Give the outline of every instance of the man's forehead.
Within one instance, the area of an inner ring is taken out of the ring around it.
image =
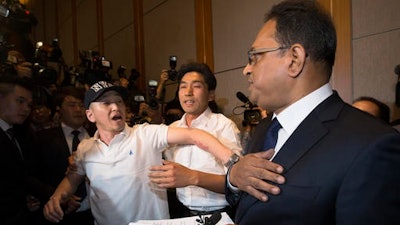
[[[257,48],[264,47],[265,44],[270,44],[276,43],[275,35],[276,31],[276,21],[274,20],[270,20],[265,23],[264,24],[257,35],[253,43],[252,48],[253,49]]]
[[[181,80],[182,83],[201,83],[205,84],[205,80],[203,75],[197,72],[193,71],[191,72],[189,72],[184,75]]]

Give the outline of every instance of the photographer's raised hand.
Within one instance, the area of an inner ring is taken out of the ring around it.
[[[258,199],[262,201],[267,201],[268,197],[265,192],[275,195],[280,193],[279,187],[273,184],[282,184],[285,182],[285,178],[281,175],[280,175],[283,171],[283,167],[275,163],[270,161],[270,160],[274,153],[273,149],[263,152],[248,154],[241,158],[236,164],[232,166],[228,178],[230,183],[241,190],[246,192]],[[266,182],[268,181],[273,183]]]

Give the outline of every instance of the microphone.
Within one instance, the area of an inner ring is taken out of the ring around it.
[[[250,102],[250,101],[243,93],[239,91],[239,92],[236,93],[236,97],[241,101],[247,106],[250,108],[256,107],[258,106],[254,104]]]
[[[400,75],[400,64],[396,66],[394,70],[395,74]]]
[[[396,106],[400,107],[400,68],[400,64],[396,66],[394,70],[395,74],[397,74],[399,77],[398,76],[398,81],[396,85],[395,100],[395,102]]]

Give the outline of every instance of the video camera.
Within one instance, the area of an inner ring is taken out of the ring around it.
[[[82,66],[87,69],[96,70],[102,70],[107,71],[111,69],[112,69],[112,62],[108,60],[106,60],[104,56],[100,56],[99,52],[96,51],[86,50],[82,51],[80,51],[81,67]]]
[[[34,56],[32,64],[33,64],[32,69],[33,77],[39,84],[46,85],[55,84],[57,81],[59,75],[56,69],[48,65],[49,62],[62,63],[62,52],[59,46],[57,38],[54,38],[51,45],[45,44],[39,40],[36,45]]]
[[[36,26],[38,22],[36,18],[31,12],[26,9],[24,5],[17,0],[10,0],[8,1],[3,1],[0,4],[0,22],[1,26],[4,26],[21,33],[31,33],[32,29],[32,26]]]
[[[252,126],[258,125],[262,118],[261,113],[259,109],[254,109],[258,106],[250,102],[250,100],[241,92],[237,92],[236,95],[238,99],[245,103],[244,107],[246,108],[244,112],[244,118],[242,123],[245,126],[249,125]]]
[[[64,84],[75,85],[77,81],[82,84],[87,84],[90,86],[98,81],[102,80],[111,81],[111,75],[109,74],[109,70],[112,69],[112,61],[106,60],[104,56],[100,56],[99,52],[96,51],[86,50],[79,51],[79,55],[81,62],[77,67],[72,67],[67,71],[65,71],[66,74]]]
[[[177,73],[176,69],[177,63],[177,56],[171,56],[169,57],[169,61],[170,69],[166,72],[168,72],[168,76],[171,81],[176,81],[177,77]]]

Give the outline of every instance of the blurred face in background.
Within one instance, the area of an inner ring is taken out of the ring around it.
[[[0,118],[6,122],[11,125],[16,124],[21,124],[27,119],[30,114],[32,106],[32,92],[18,85],[13,88],[13,91],[7,94],[3,95],[0,94]]]
[[[353,106],[354,107],[366,112],[374,116],[379,117],[380,115],[380,113],[379,106],[374,103],[370,101],[364,100],[359,100],[361,101],[357,101],[352,104]]]
[[[126,88],[128,88],[129,82],[129,80],[127,78],[123,77],[122,77],[118,80],[120,81],[120,85]]]
[[[43,104],[39,104],[41,105],[35,105],[32,110],[30,117],[30,121],[34,124],[44,124],[50,121],[51,111],[49,107]]]
[[[75,129],[77,129],[84,124],[84,123],[86,119],[84,106],[82,100],[69,95],[67,95],[64,99],[63,103],[61,105],[58,109],[60,116],[60,120],[67,125]]]

